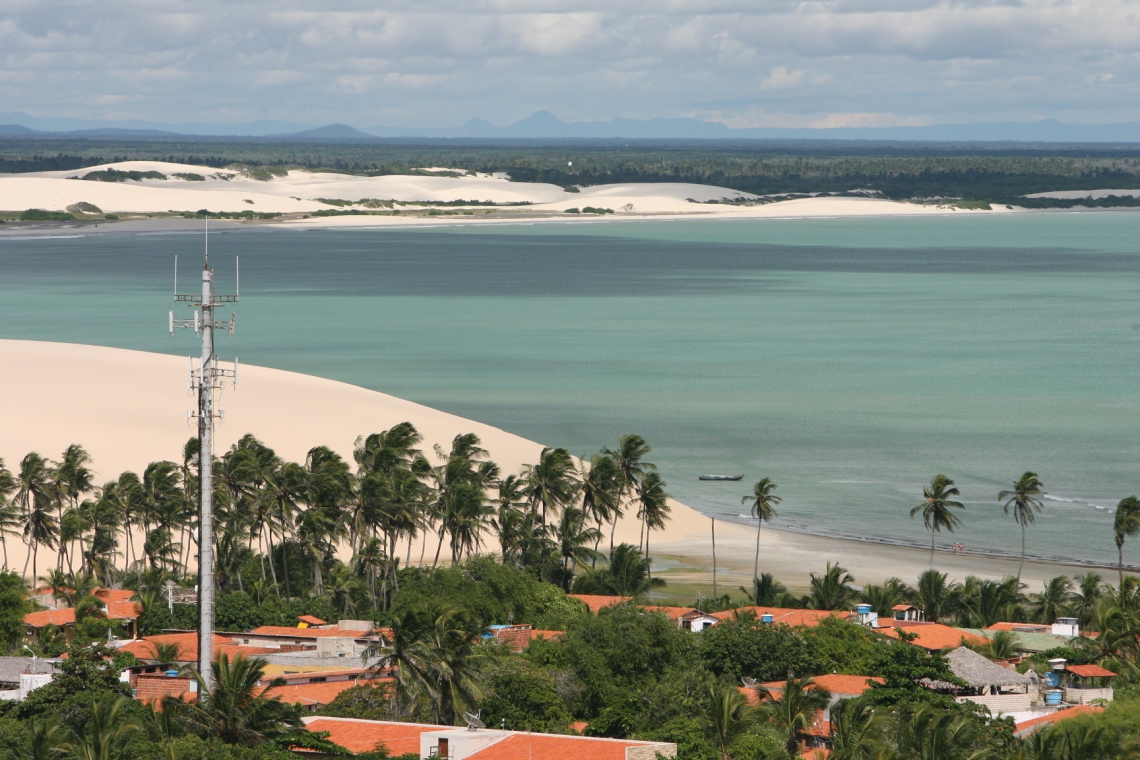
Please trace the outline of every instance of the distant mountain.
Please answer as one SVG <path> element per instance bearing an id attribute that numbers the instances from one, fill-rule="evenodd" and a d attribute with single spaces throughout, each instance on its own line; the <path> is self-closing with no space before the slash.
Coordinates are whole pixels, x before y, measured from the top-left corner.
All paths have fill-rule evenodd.
<path id="1" fill-rule="evenodd" d="M 338 140 L 375 140 L 376 135 L 366 133 L 344 124 L 338 123 L 317 128 L 275 136 L 284 139 L 296 138 L 301 139 Z"/>
<path id="2" fill-rule="evenodd" d="M 201 137 L 223 140 L 261 139 L 275 141 L 323 142 L 373 142 L 386 140 L 443 139 L 506 140 L 653 139 L 692 140 L 799 140 L 919 142 L 1132 143 L 1140 142 L 1140 121 L 1097 125 L 1069 124 L 1051 119 L 1028 122 L 1008 122 L 896 127 L 785 128 L 731 128 L 721 123 L 688 118 L 624 119 L 597 121 L 564 122 L 548 111 L 538 111 L 526 118 L 503 127 L 475 117 L 460 126 L 444 128 L 418 128 L 375 126 L 362 130 L 340 123 L 314 127 L 281 121 L 259 121 L 236 124 L 163 124 L 141 121 L 107 121 L 33 117 L 23 113 L 0 113 L 0 135 L 12 138 L 40 139 L 60 136 L 166 140 Z"/>

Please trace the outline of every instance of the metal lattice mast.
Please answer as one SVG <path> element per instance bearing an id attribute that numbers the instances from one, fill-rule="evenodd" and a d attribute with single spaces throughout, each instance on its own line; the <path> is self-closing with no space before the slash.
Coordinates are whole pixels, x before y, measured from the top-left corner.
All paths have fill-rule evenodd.
<path id="1" fill-rule="evenodd" d="M 226 379 L 232 379 L 235 388 L 237 383 L 238 363 L 236 357 L 231 370 L 219 367 L 214 351 L 214 328 L 227 329 L 232 338 L 235 320 L 233 313 L 228 323 L 216 321 L 214 315 L 217 306 L 238 301 L 239 286 L 234 295 L 218 295 L 213 292 L 213 271 L 209 268 L 207 226 L 207 245 L 202 277 L 202 295 L 177 293 L 177 256 L 175 260 L 175 301 L 195 307 L 194 317 L 190 319 L 175 319 L 173 310 L 169 317 L 169 329 L 172 335 L 176 327 L 193 329 L 201 338 L 201 354 L 199 367 L 195 369 L 191 358 L 188 391 L 197 392 L 198 402 L 196 411 L 187 411 L 187 420 L 197 418 L 199 446 L 199 473 L 198 492 L 199 514 L 198 549 L 198 597 L 199 617 L 198 634 L 199 646 L 198 669 L 208 688 L 213 688 L 212 675 L 215 595 L 214 561 L 213 460 L 213 436 L 215 419 L 224 417 L 224 411 L 214 411 L 214 391 L 224 389 Z"/>

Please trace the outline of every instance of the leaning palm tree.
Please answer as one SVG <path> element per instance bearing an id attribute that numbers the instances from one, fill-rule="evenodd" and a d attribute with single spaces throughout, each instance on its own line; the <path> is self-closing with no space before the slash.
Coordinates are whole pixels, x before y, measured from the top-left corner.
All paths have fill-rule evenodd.
<path id="1" fill-rule="evenodd" d="M 951 508 L 964 509 L 964 505 L 949 498 L 960 494 L 952 479 L 939 473 L 932 480 L 930 486 L 924 488 L 924 502 L 911 509 L 910 514 L 912 519 L 921 512 L 925 526 L 931 533 L 930 567 L 932 568 L 935 548 L 935 533 L 945 528 L 951 533 L 960 522 L 959 518 L 951 512 Z"/>
<path id="2" fill-rule="evenodd" d="M 1114 518 L 1114 537 L 1118 552 L 1118 562 L 1119 584 L 1123 586 L 1123 548 L 1126 537 L 1132 537 L 1140 533 L 1140 500 L 1135 496 L 1129 496 L 1119 501 Z"/>
<path id="3" fill-rule="evenodd" d="M 71 744 L 72 756 L 80 760 L 116 760 L 122 755 L 125 744 L 130 735 L 142 729 L 141 721 L 128 714 L 127 706 L 131 701 L 125 697 L 120 696 L 112 700 L 91 701 L 88 719 L 80 726 L 72 728 L 72 739 Z"/>
<path id="4" fill-rule="evenodd" d="M 26 576 L 28 563 L 31 562 L 33 579 L 37 576 L 37 559 L 38 549 L 41 545 L 54 548 L 58 525 L 52 513 L 54 489 L 51 469 L 47 460 L 34 451 L 23 457 L 17 479 L 18 483 L 14 499 L 20 507 L 24 542 L 30 550 L 22 573 Z"/>
<path id="5" fill-rule="evenodd" d="M 668 503 L 669 495 L 665 490 L 665 482 L 656 471 L 646 473 L 638 485 L 636 491 L 637 515 L 643 522 L 645 555 L 649 558 L 649 541 L 651 531 L 655 529 L 663 529 L 671 509 Z"/>
<path id="6" fill-rule="evenodd" d="M 751 516 L 758 520 L 753 578 L 758 578 L 758 567 L 760 544 L 760 529 L 765 521 L 770 522 L 777 514 L 774 506 L 781 502 L 781 498 L 773 493 L 778 485 L 769 478 L 765 477 L 754 485 L 752 494 L 742 498 L 742 504 L 751 504 Z"/>
<path id="7" fill-rule="evenodd" d="M 566 449 L 545 447 L 540 453 L 537 464 L 527 466 L 523 475 L 526 484 L 525 493 L 533 514 L 540 514 L 542 524 L 546 525 L 548 509 L 557 510 L 569 504 L 575 496 L 579 486 L 576 475 L 576 468 L 573 458 Z"/>
<path id="8" fill-rule="evenodd" d="M 998 495 L 998 501 L 1005 501 L 1004 506 L 1007 515 L 1012 511 L 1016 522 L 1020 525 L 1022 533 L 1021 556 L 1017 577 L 1020 582 L 1025 556 L 1025 542 L 1027 526 L 1035 522 L 1034 512 L 1042 512 L 1043 505 L 1039 497 L 1044 495 L 1043 486 L 1036 473 L 1027 471 L 1014 484 L 1012 490 L 1003 490 Z"/>
<path id="9" fill-rule="evenodd" d="M 830 703 L 831 695 L 826 689 L 816 686 L 812 678 L 800 678 L 789 677 L 782 686 L 782 691 L 777 695 L 765 687 L 758 687 L 763 700 L 758 712 L 776 731 L 782 740 L 788 757 L 794 760 L 797 756 L 802 738 L 809 733 L 816 719 Z"/>
<path id="10" fill-rule="evenodd" d="M 176 708 L 182 721 L 192 731 L 206 739 L 217 738 L 228 744 L 254 745 L 268 742 L 301 725 L 299 716 L 293 707 L 283 703 L 276 697 L 267 697 L 260 683 L 264 676 L 265 660 L 249 659 L 239 652 L 231 661 L 226 653 L 220 653 L 212 664 L 213 688 L 209 690 L 201 674 L 188 667 L 187 671 L 196 682 L 198 689 L 198 701 L 188 704 L 171 699 L 163 708 Z M 270 685 L 280 685 L 284 681 L 275 681 Z"/>
<path id="11" fill-rule="evenodd" d="M 591 547 L 601 540 L 601 532 L 595 527 L 589 524 L 585 511 L 572 506 L 564 508 L 557 524 L 553 526 L 552 536 L 558 546 L 557 550 L 561 560 L 561 573 L 564 587 L 568 592 L 572 586 L 574 573 L 579 565 L 597 558 L 598 552 Z"/>
<path id="12" fill-rule="evenodd" d="M 736 687 L 717 684 L 709 689 L 709 698 L 704 710 L 710 736 L 722 760 L 729 760 L 731 748 L 739 738 L 745 735 L 755 720 L 756 708 L 750 706 L 745 696 Z"/>
<path id="13" fill-rule="evenodd" d="M 628 498 L 634 494 L 638 484 L 647 472 L 657 470 L 655 465 L 644 461 L 644 457 L 651 452 L 651 448 L 641 436 L 630 434 L 622 437 L 616 450 L 605 449 L 603 453 L 612 458 L 617 466 L 622 494 Z M 610 551 L 614 551 L 614 533 L 616 529 L 617 520 L 621 515 L 620 505 L 615 514 L 615 518 L 611 524 Z"/>
<path id="14" fill-rule="evenodd" d="M 18 486 L 17 480 L 4 464 L 4 460 L 0 457 L 0 543 L 3 547 L 3 569 L 7 571 L 8 565 L 6 538 L 9 534 L 16 535 L 20 524 L 19 507 L 9 498 L 16 490 Z"/>

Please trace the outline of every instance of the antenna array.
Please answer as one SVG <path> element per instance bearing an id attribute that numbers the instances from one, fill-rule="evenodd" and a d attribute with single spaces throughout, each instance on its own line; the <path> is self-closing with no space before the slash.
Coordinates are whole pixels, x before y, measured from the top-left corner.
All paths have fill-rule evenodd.
<path id="1" fill-rule="evenodd" d="M 176 328 L 191 329 L 201 337 L 201 355 L 196 369 L 190 357 L 188 392 L 197 394 L 197 408 L 187 412 L 187 420 L 197 419 L 199 446 L 199 514 L 198 549 L 199 582 L 198 587 L 199 621 L 198 631 L 199 649 L 198 671 L 208 688 L 212 688 L 213 635 L 214 629 L 214 604 L 213 475 L 213 442 L 214 420 L 224 418 L 224 411 L 216 411 L 214 405 L 214 391 L 224 389 L 228 380 L 236 388 L 238 376 L 238 362 L 236 357 L 231 368 L 222 367 L 214 353 L 214 329 L 225 329 L 233 337 L 235 317 L 232 312 L 228 321 L 215 319 L 214 312 L 220 305 L 237 303 L 238 295 L 214 294 L 213 289 L 213 274 L 208 261 L 208 229 L 207 225 L 206 257 L 202 273 L 202 294 L 181 294 L 177 292 L 177 256 L 175 260 L 175 302 L 194 307 L 193 318 L 176 319 L 172 310 L 167 323 L 172 336 Z"/>

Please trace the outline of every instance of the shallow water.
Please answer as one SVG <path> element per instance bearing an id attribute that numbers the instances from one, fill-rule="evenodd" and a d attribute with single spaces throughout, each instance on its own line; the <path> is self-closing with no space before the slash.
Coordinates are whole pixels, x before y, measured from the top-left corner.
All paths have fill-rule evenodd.
<path id="1" fill-rule="evenodd" d="M 955 539 L 972 548 L 1017 551 L 1020 533 L 995 496 L 1027 468 L 1039 472 L 1050 493 L 1028 539 L 1031 554 L 1114 561 L 1111 506 L 1140 489 L 1140 394 L 1139 213 L 1069 213 L 917 219 L 706 221 L 529 225 L 412 230 L 298 231 L 248 230 L 210 235 L 220 290 L 232 286 L 232 255 L 242 256 L 242 296 L 235 339 L 220 341 L 220 355 L 356 383 L 496 425 L 586 455 L 632 431 L 645 435 L 674 496 L 708 513 L 738 520 L 750 482 L 767 475 L 780 483 L 779 525 L 928 543 L 920 522 L 907 517 L 931 476 L 942 471 L 959 482 L 967 508 Z M 200 235 L 107 235 L 29 240 L 0 238 L 0 337 L 71 341 L 181 354 L 193 351 L 190 336 L 165 334 L 174 253 L 181 256 L 184 290 L 200 266 Z M 741 483 L 697 482 L 705 472 L 747 475 Z M 1140 562 L 1140 550 L 1128 545 L 1125 561 Z"/>

